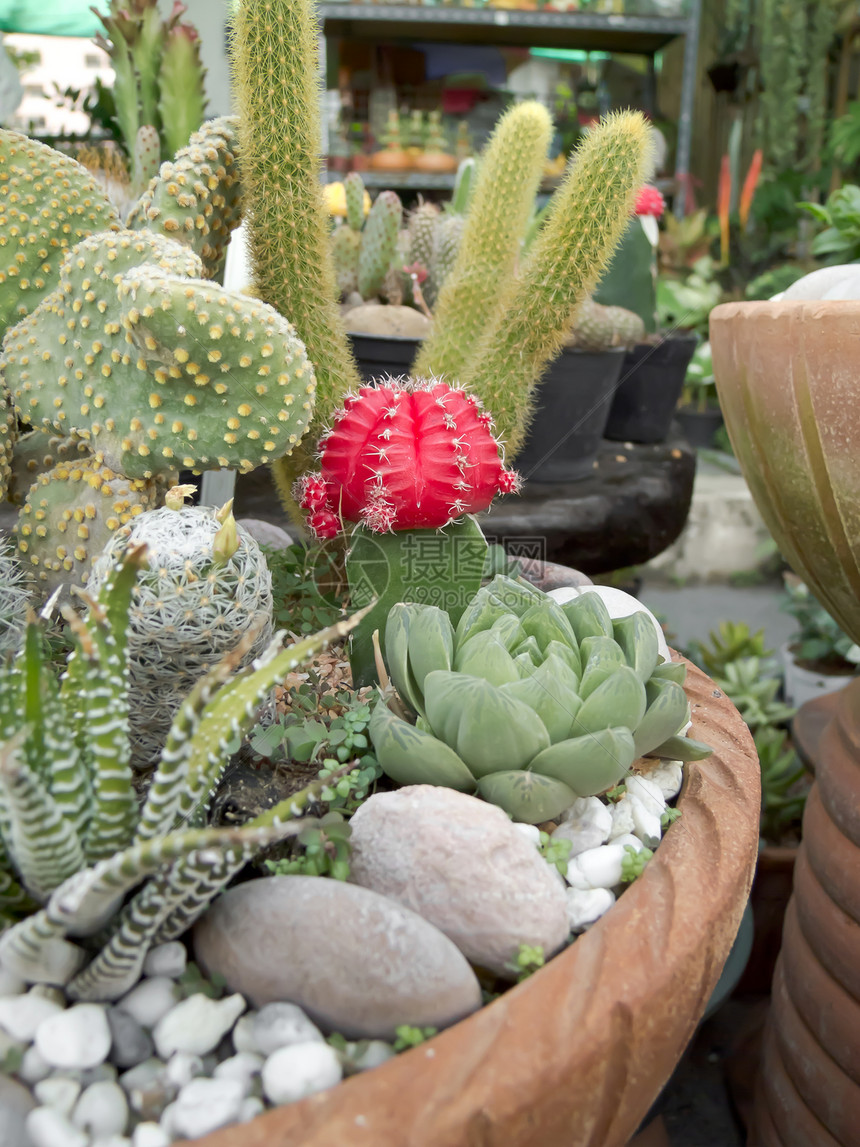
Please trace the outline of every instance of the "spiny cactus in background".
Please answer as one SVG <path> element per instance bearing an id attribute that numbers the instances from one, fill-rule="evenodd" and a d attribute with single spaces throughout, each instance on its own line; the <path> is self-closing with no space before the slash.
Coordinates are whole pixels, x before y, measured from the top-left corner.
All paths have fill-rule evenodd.
<path id="1" fill-rule="evenodd" d="M 541 591 L 499 575 L 470 602 L 455 629 L 445 611 L 428 605 L 395 604 L 385 626 L 385 652 L 391 678 L 402 699 L 419 715 L 415 725 L 394 714 L 381 698 L 373 712 L 370 731 L 378 761 L 385 772 L 399 784 L 437 784 L 479 794 L 519 821 L 537 824 L 561 814 L 578 797 L 597 795 L 621 781 L 638 755 L 685 760 L 702 759 L 711 749 L 683 735 L 691 713 L 683 687 L 684 664 L 661 661 L 654 621 L 641 611 L 613 622 L 600 596 L 586 592 L 561 607 Z"/>
<path id="2" fill-rule="evenodd" d="M 516 105 L 501 117 L 483 153 L 456 260 L 444 280 L 434 307 L 434 330 L 424 342 L 414 370 L 457 381 L 476 341 L 485 329 L 516 268 L 520 247 L 537 193 L 552 132 L 552 119 L 544 107 L 533 100 Z"/>
<path id="3" fill-rule="evenodd" d="M 346 212 L 346 223 L 351 230 L 357 232 L 362 230 L 370 207 L 369 200 L 362 178 L 357 172 L 351 172 L 346 177 L 343 184 Z"/>
<path id="4" fill-rule="evenodd" d="M 472 514 L 488 508 L 495 494 L 516 489 L 517 476 L 504 467 L 491 431 L 492 421 L 475 398 L 442 382 L 409 379 L 384 385 L 362 387 L 334 417 L 332 429 L 321 441 L 321 474 L 303 476 L 296 496 L 308 514 L 308 525 L 322 537 L 334 537 L 344 522 L 358 523 L 351 536 L 347 567 L 352 605 L 363 606 L 378 598 L 377 603 L 355 632 L 350 652 L 354 683 L 364 685 L 374 678 L 372 636 L 396 601 L 439 600 L 455 619 L 480 584 L 487 544 Z"/>
<path id="5" fill-rule="evenodd" d="M 398 243 L 402 214 L 402 203 L 394 191 L 382 191 L 376 199 L 366 220 L 362 231 L 357 272 L 358 293 L 366 300 L 378 294 L 399 249 Z"/>
<path id="6" fill-rule="evenodd" d="M 161 143 L 157 129 L 152 125 L 144 124 L 138 130 L 134 145 L 132 161 L 132 169 L 136 174 L 134 190 L 138 192 L 147 186 L 152 178 L 156 177 L 161 161 Z"/>
<path id="7" fill-rule="evenodd" d="M 74 458 L 38 475 L 26 496 L 14 529 L 20 560 L 29 567 L 38 597 L 43 600 L 62 585 L 69 594 L 73 586 L 84 587 L 92 564 L 115 530 L 146 510 L 156 506 L 160 490 L 153 480 L 126 478 L 90 457 Z"/>
<path id="8" fill-rule="evenodd" d="M 14 484 L 13 471 L 14 450 L 17 438 L 17 420 L 10 402 L 1 385 L 0 388 L 0 501 L 6 500 Z"/>
<path id="9" fill-rule="evenodd" d="M 431 307 L 436 305 L 440 291 L 456 263 L 465 229 L 466 219 L 462 215 L 445 213 L 440 218 L 436 229 L 431 263 L 428 269 L 428 279 L 424 290 L 425 298 Z"/>
<path id="10" fill-rule="evenodd" d="M 587 351 L 597 352 L 616 347 L 630 348 L 643 340 L 645 336 L 645 324 L 638 314 L 619 306 L 604 306 L 586 297 L 577 309 L 566 344 Z"/>
<path id="11" fill-rule="evenodd" d="M 249 211 L 249 245 L 257 294 L 293 323 L 315 368 L 318 385 L 315 419 L 307 441 L 290 459 L 279 458 L 271 468 L 284 504 L 290 506 L 292 485 L 309 463 L 320 428 L 326 425 L 345 394 L 361 382 L 350 352 L 339 311 L 327 216 L 320 179 L 321 148 L 318 79 L 317 21 L 311 0 L 242 0 L 233 19 L 232 54 L 240 116 L 239 131 L 243 184 Z"/>
<path id="12" fill-rule="evenodd" d="M 563 183 L 555 193 L 547 217 L 523 266 L 504 292 L 487 330 L 475 347 L 458 381 L 476 394 L 494 414 L 502 441 L 513 457 L 522 445 L 530 417 L 533 392 L 547 362 L 557 354 L 566 339 L 577 308 L 594 288 L 624 230 L 638 190 L 649 170 L 651 145 L 647 123 L 639 113 L 621 113 L 606 117 L 586 135 L 571 160 Z"/>
<path id="13" fill-rule="evenodd" d="M 199 278 L 200 261 L 186 246 L 147 232 L 126 231 L 89 237 L 68 253 L 62 265 L 59 286 L 26 318 L 6 334 L 0 366 L 20 417 L 35 426 L 88 438 L 97 460 L 129 478 L 145 478 L 178 467 L 195 470 L 218 466 L 246 471 L 292 449 L 304 432 L 312 411 L 315 385 L 313 370 L 291 325 L 270 307 Z"/>
<path id="14" fill-rule="evenodd" d="M 5 239 L 0 265 L 0 331 L 31 311 L 56 284 L 60 265 L 68 249 L 93 232 L 120 228 L 117 213 L 94 178 L 76 161 L 17 132 L 0 129 L 0 231 Z"/>
<path id="15" fill-rule="evenodd" d="M 230 235 L 242 219 L 242 189 L 236 156 L 238 127 L 235 117 L 221 117 L 206 122 L 176 154 L 175 158 L 162 164 L 155 179 L 129 213 L 126 224 L 129 228 L 147 230 L 188 244 L 202 260 L 204 278 L 217 278 L 222 268 Z"/>
<path id="16" fill-rule="evenodd" d="M 4 538 L 0 534 L 0 660 L 19 647 L 25 629 L 27 618 L 27 609 L 31 601 L 32 589 L 27 570 L 17 558 Z"/>
<path id="17" fill-rule="evenodd" d="M 630 220 L 613 256 L 594 293 L 595 302 L 635 312 L 642 320 L 646 332 L 657 331 L 657 257 L 659 238 L 658 220 L 665 211 L 665 201 L 657 187 L 646 185 L 638 193 L 634 209 L 634 217 Z"/>
<path id="18" fill-rule="evenodd" d="M 160 754 L 181 701 L 199 679 L 239 643 L 250 630 L 258 634 L 238 664 L 246 664 L 259 655 L 271 640 L 272 622 L 271 576 L 264 556 L 256 542 L 233 518 L 231 503 L 219 510 L 181 504 L 193 487 L 173 487 L 163 507 L 140 514 L 114 532 L 93 566 L 86 588 L 95 597 L 126 548 L 145 546 L 149 565 L 139 572 L 133 593 L 126 635 L 129 671 L 132 766 L 140 771 L 151 767 Z"/>
<path id="19" fill-rule="evenodd" d="M 205 115 L 204 72 L 200 59 L 197 32 L 191 25 L 179 23 L 186 7 L 176 2 L 168 18 L 162 21 L 156 0 L 135 0 L 134 4 L 123 8 L 121 0 L 111 0 L 108 15 L 97 13 L 108 36 L 98 35 L 95 42 L 108 53 L 115 73 L 112 91 L 120 135 L 131 166 L 131 182 L 135 194 L 140 194 L 152 172 L 152 154 L 143 144 L 152 137 L 138 135 L 142 127 L 155 128 L 159 138 L 159 159 L 167 159 L 187 143 L 192 132 L 199 128 Z"/>
<path id="20" fill-rule="evenodd" d="M 290 824 L 322 790 L 319 781 L 238 829 L 205 829 L 206 807 L 229 759 L 229 742 L 249 730 L 257 709 L 275 683 L 352 627 L 346 621 L 284 650 L 277 638 L 256 668 L 233 673 L 240 651 L 224 660 L 196 685 L 179 712 L 143 805 L 139 809 L 129 765 L 128 697 L 125 685 L 125 625 L 136 574 L 145 556 L 132 549 L 110 574 L 84 620 L 72 619 L 74 648 L 59 684 L 43 657 L 40 628 L 34 620 L 28 625 L 24 645 L 11 667 L 0 670 L 0 711 L 3 715 L 0 755 L 0 902 L 0 956 L 4 969 L 31 983 L 63 984 L 72 999 L 107 1000 L 119 998 L 137 981 L 149 945 L 181 936 L 237 871 L 262 848 L 293 832 Z"/>
<path id="21" fill-rule="evenodd" d="M 435 203 L 422 202 L 409 213 L 407 227 L 410 239 L 410 262 L 419 264 L 429 273 L 433 260 L 436 232 L 441 219 L 441 210 Z"/>

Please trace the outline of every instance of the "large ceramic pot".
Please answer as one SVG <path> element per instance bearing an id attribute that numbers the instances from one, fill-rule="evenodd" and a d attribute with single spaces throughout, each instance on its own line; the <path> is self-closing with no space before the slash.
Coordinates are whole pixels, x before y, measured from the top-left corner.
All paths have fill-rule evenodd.
<path id="1" fill-rule="evenodd" d="M 734 939 L 749 891 L 758 840 L 759 770 L 750 734 L 733 706 L 700 671 L 690 667 L 688 681 L 693 713 L 692 735 L 713 745 L 714 756 L 690 767 L 680 802 L 683 815 L 672 827 L 643 875 L 594 927 L 530 979 L 431 1041 L 331 1090 L 199 1140 L 199 1147 L 473 1147 L 616 1147 L 627 1143 L 672 1071 L 702 1015 Z"/>
<path id="2" fill-rule="evenodd" d="M 792 568 L 803 577 L 816 596 L 847 632 L 860 632 L 860 406 L 857 389 L 860 375 L 860 301 L 784 301 L 724 304 L 711 311 L 710 326 L 714 371 L 729 438 L 762 516 Z"/>
<path id="3" fill-rule="evenodd" d="M 765 1039 L 752 1142 L 760 1147 L 848 1147 L 856 1143 L 860 1124 L 860 849 L 860 679 L 841 691 L 834 717 L 820 739 L 816 763 L 816 781 L 807 800 L 802 839 L 796 863 L 793 894 L 787 910 L 782 945 L 773 982 L 773 1002 Z"/>
<path id="4" fill-rule="evenodd" d="M 618 385 L 615 391 L 604 436 L 612 440 L 647 444 L 665 441 L 669 434 L 673 415 L 682 390 L 687 368 L 697 345 L 696 333 L 682 332 L 669 335 L 656 344 L 640 344 L 627 351 Z"/>

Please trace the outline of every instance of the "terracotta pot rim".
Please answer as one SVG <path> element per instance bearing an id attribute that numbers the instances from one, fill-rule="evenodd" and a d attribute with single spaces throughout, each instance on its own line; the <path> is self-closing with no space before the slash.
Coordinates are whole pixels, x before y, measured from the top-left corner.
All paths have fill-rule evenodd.
<path id="1" fill-rule="evenodd" d="M 817 317 L 823 312 L 829 312 L 836 316 L 844 315 L 848 316 L 860 314 L 860 300 L 791 299 L 781 300 L 733 301 L 718 304 L 711 312 L 711 319 L 728 320 L 739 314 L 745 317 L 755 318 L 764 315 L 777 316 L 792 316 L 807 310 Z"/>
<path id="2" fill-rule="evenodd" d="M 751 736 L 733 705 L 702 672 L 688 664 L 688 693 L 693 711 L 693 735 L 714 745 L 714 756 L 689 768 L 679 803 L 684 815 L 672 826 L 642 877 L 596 925 L 525 982 L 430 1041 L 324 1093 L 263 1114 L 250 1123 L 219 1131 L 198 1141 L 200 1147 L 323 1147 L 336 1142 L 358 1147 L 454 1147 L 531 1147 L 539 1142 L 565 1142 L 566 1147 L 619 1147 L 626 1143 L 674 1067 L 705 1008 L 736 933 L 752 879 L 758 847 L 759 767 Z"/>

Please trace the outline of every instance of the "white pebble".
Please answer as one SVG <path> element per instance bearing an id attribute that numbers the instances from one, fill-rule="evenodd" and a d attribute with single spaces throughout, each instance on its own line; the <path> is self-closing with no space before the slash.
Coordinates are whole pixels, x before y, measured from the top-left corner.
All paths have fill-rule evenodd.
<path id="1" fill-rule="evenodd" d="M 597 797 L 578 798 L 562 816 L 561 822 L 552 834 L 552 839 L 570 840 L 571 844 L 570 857 L 606 842 L 612 827 L 612 815 L 609 808 Z"/>
<path id="2" fill-rule="evenodd" d="M 72 1114 L 72 1123 L 96 1138 L 123 1134 L 129 1117 L 129 1109 L 125 1094 L 119 1084 L 108 1080 L 94 1083 L 84 1091 L 77 1103 Z"/>
<path id="3" fill-rule="evenodd" d="M 370 1040 L 362 1054 L 353 1058 L 353 1063 L 356 1069 L 360 1071 L 369 1070 L 382 1065 L 397 1054 L 389 1043 L 382 1040 Z"/>
<path id="4" fill-rule="evenodd" d="M 171 979 L 161 976 L 143 980 L 115 1004 L 118 1009 L 130 1015 L 143 1027 L 152 1029 L 177 1003 L 180 997 L 179 989 Z"/>
<path id="5" fill-rule="evenodd" d="M 658 845 L 662 836 L 662 831 L 660 815 L 654 814 L 636 795 L 631 795 L 630 799 L 632 803 L 634 828 L 632 833 L 648 847 L 652 849 Z"/>
<path id="6" fill-rule="evenodd" d="M 32 1086 L 47 1077 L 53 1070 L 41 1054 L 36 1046 L 32 1044 L 24 1054 L 22 1062 L 17 1074 L 20 1079 Z"/>
<path id="7" fill-rule="evenodd" d="M 135 1127 L 131 1137 L 132 1147 L 169 1147 L 170 1137 L 158 1123 L 150 1122 L 141 1122 Z"/>
<path id="8" fill-rule="evenodd" d="M 93 1003 L 82 1003 L 44 1019 L 37 1029 L 35 1039 L 36 1045 L 46 1061 L 56 1067 L 85 1069 L 102 1064 L 110 1051 L 111 1037 L 104 1006 Z"/>
<path id="9" fill-rule="evenodd" d="M 621 835 L 633 833 L 634 829 L 633 807 L 629 796 L 625 792 L 620 799 L 612 804 L 610 809 L 612 821 L 612 825 L 609 836 L 610 843 Z"/>
<path id="10" fill-rule="evenodd" d="M 178 1136 L 191 1139 L 200 1137 L 237 1120 L 245 1097 L 243 1084 L 236 1080 L 195 1079 L 182 1088 L 175 1102 L 170 1105 L 167 1130 Z"/>
<path id="11" fill-rule="evenodd" d="M 250 1011 L 240 1017 L 232 1031 L 232 1040 L 235 1050 L 240 1053 L 245 1052 L 258 1053 L 259 1050 L 254 1039 L 254 1025 L 258 1012 Z"/>
<path id="12" fill-rule="evenodd" d="M 163 1079 L 165 1064 L 155 1057 L 151 1057 L 123 1073 L 119 1078 L 119 1082 L 128 1095 L 135 1090 L 145 1090 L 151 1087 L 157 1082 Z"/>
<path id="13" fill-rule="evenodd" d="M 326 1043 L 313 1042 L 281 1048 L 268 1057 L 262 1071 L 263 1092 L 268 1100 L 277 1105 L 297 1101 L 307 1096 L 336 1085 L 342 1079 L 342 1069 L 336 1051 Z"/>
<path id="14" fill-rule="evenodd" d="M 625 853 L 623 845 L 614 842 L 583 852 L 569 862 L 566 875 L 568 881 L 575 889 L 588 890 L 599 888 L 613 889 L 621 882 L 622 870 L 622 863 Z"/>
<path id="15" fill-rule="evenodd" d="M 62 1113 L 51 1107 L 37 1107 L 27 1114 L 25 1126 L 33 1147 L 88 1147 L 89 1137 L 74 1126 Z"/>
<path id="16" fill-rule="evenodd" d="M 81 1085 L 78 1081 L 63 1077 L 54 1077 L 44 1079 L 36 1084 L 33 1089 L 34 1096 L 41 1105 L 53 1108 L 65 1116 L 70 1116 L 81 1092 Z"/>
<path id="17" fill-rule="evenodd" d="M 664 798 L 668 801 L 675 797 L 680 791 L 683 781 L 683 767 L 680 761 L 664 761 L 659 765 L 648 772 L 648 779 L 658 786 Z"/>
<path id="18" fill-rule="evenodd" d="M 540 829 L 535 825 L 518 822 L 513 822 L 516 829 L 528 840 L 537 847 L 540 842 Z"/>
<path id="19" fill-rule="evenodd" d="M 107 1136 L 101 1136 L 91 1140 L 90 1147 L 132 1147 L 132 1142 L 130 1138 L 121 1134 L 114 1134 Z"/>
<path id="20" fill-rule="evenodd" d="M 25 1054 L 27 1043 L 14 1039 L 0 1028 L 0 1062 L 3 1061 L 9 1052 Z"/>
<path id="21" fill-rule="evenodd" d="M 22 978 L 0 965 L 0 998 L 16 996 L 22 994 L 26 989 L 26 983 Z"/>
<path id="22" fill-rule="evenodd" d="M 666 801 L 658 784 L 648 777 L 633 775 L 626 781 L 626 790 L 629 795 L 636 797 L 651 814 L 660 818 L 667 808 Z"/>
<path id="23" fill-rule="evenodd" d="M 204 1074 L 204 1066 L 201 1056 L 185 1052 L 176 1052 L 168 1060 L 164 1075 L 168 1082 L 178 1087 L 182 1087 L 191 1080 Z"/>
<path id="24" fill-rule="evenodd" d="M 264 1061 L 263 1055 L 244 1051 L 224 1060 L 215 1067 L 212 1074 L 214 1078 L 224 1078 L 228 1079 L 249 1080 L 261 1072 Z"/>
<path id="25" fill-rule="evenodd" d="M 629 847 L 634 849 L 636 852 L 640 852 L 646 847 L 640 838 L 632 834 L 625 834 L 615 839 L 612 843 L 625 849 Z"/>
<path id="26" fill-rule="evenodd" d="M 581 932 L 594 923 L 615 903 L 616 897 L 610 889 L 601 888 L 584 890 L 571 887 L 566 892 L 568 917 L 572 932 Z"/>
<path id="27" fill-rule="evenodd" d="M 34 1039 L 36 1031 L 44 1020 L 61 1012 L 62 1008 L 55 1002 L 37 994 L 31 989 L 26 994 L 0 999 L 0 1027 L 15 1040 L 30 1042 Z"/>
<path id="28" fill-rule="evenodd" d="M 248 1122 L 258 1116 L 265 1110 L 263 1101 L 259 1098 L 254 1096 L 250 1096 L 245 1099 L 242 1102 L 237 1122 L 242 1123 Z"/>
<path id="29" fill-rule="evenodd" d="M 182 975 L 186 969 L 187 963 L 187 951 L 184 945 L 178 941 L 171 941 L 151 948 L 145 958 L 142 971 L 144 976 L 151 977 L 164 977 L 175 979 Z"/>
<path id="30" fill-rule="evenodd" d="M 262 1007 L 255 1018 L 253 1025 L 253 1039 L 258 1052 L 265 1057 L 282 1047 L 315 1041 L 324 1042 L 323 1035 L 302 1010 L 297 1005 L 286 1002 L 273 1002 Z"/>
<path id="31" fill-rule="evenodd" d="M 196 994 L 185 999 L 160 1019 L 153 1033 L 157 1054 L 166 1059 L 177 1050 L 202 1055 L 214 1049 L 226 1033 L 230 1031 L 246 1007 L 244 996 L 236 994 L 217 1001 L 203 994 Z"/>

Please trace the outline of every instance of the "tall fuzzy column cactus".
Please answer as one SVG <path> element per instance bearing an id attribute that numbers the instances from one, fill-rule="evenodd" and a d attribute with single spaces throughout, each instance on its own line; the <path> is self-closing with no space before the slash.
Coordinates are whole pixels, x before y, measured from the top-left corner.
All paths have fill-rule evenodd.
<path id="1" fill-rule="evenodd" d="M 533 245 L 527 261 L 507 288 L 488 328 L 469 359 L 459 381 L 478 396 L 494 414 L 501 439 L 513 457 L 522 445 L 529 423 L 531 394 L 546 364 L 559 353 L 570 329 L 577 307 L 594 288 L 627 225 L 637 192 L 650 170 L 650 144 L 648 124 L 640 113 L 620 113 L 609 116 L 587 134 L 571 161 L 564 181 L 556 192 L 543 227 Z"/>
<path id="2" fill-rule="evenodd" d="M 646 332 L 657 331 L 657 257 L 659 238 L 658 221 L 665 209 L 665 202 L 658 188 L 647 185 L 638 192 L 634 213 L 593 296 L 595 303 L 626 309 L 641 317 Z"/>
<path id="3" fill-rule="evenodd" d="M 501 118 L 489 142 L 481 162 L 456 261 L 445 280 L 434 309 L 434 331 L 424 343 L 415 368 L 416 372 L 457 381 L 473 346 L 484 330 L 515 270 L 521 244 L 541 177 L 552 132 L 551 116 L 540 103 L 528 101 L 515 106 Z"/>
<path id="4" fill-rule="evenodd" d="M 320 182 L 320 154 L 317 25 L 311 0 L 242 0 L 233 22 L 232 55 L 240 113 L 240 139 L 251 256 L 257 294 L 293 323 L 315 367 L 318 384 L 315 426 L 326 425 L 344 394 L 361 385 L 341 321 L 329 235 L 329 225 Z M 278 459 L 271 468 L 282 498 L 290 506 L 292 482 L 306 466 L 310 453 L 303 448 L 288 460 Z"/>

